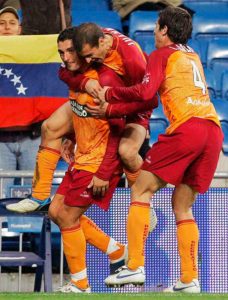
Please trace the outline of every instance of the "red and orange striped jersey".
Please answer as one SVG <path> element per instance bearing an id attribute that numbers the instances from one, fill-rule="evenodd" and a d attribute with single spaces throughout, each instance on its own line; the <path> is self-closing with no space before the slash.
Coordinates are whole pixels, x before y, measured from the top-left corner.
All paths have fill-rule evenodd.
<path id="1" fill-rule="evenodd" d="M 190 47 L 178 44 L 174 44 L 161 48 L 155 51 L 150 55 L 145 75 L 141 83 L 131 87 L 118 87 L 109 89 L 106 95 L 108 99 L 112 99 L 116 101 L 123 99 L 126 101 L 137 101 L 142 100 L 150 102 L 158 90 L 165 114 L 170 122 L 170 126 L 166 129 L 168 134 L 172 132 L 180 125 L 192 117 L 197 117 L 211 120 L 220 126 L 219 120 L 213 105 L 210 100 L 207 88 L 202 65 L 198 56 Z"/>
<path id="2" fill-rule="evenodd" d="M 69 97 L 73 113 L 73 123 L 75 134 L 76 141 L 75 162 L 75 168 L 79 170 L 85 170 L 94 173 L 97 171 L 105 155 L 110 130 L 109 129 L 109 125 L 107 120 L 98 119 L 92 118 L 89 114 L 85 109 L 86 104 L 95 105 L 93 97 L 90 96 L 86 93 L 78 93 L 71 90 L 69 92 Z M 98 79 L 98 73 L 94 70 L 90 70 L 85 73 L 87 77 L 94 79 Z"/>

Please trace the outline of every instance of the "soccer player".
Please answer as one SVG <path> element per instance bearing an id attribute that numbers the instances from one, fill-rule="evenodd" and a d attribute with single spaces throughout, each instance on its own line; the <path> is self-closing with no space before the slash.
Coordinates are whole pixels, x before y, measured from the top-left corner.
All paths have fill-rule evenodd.
<path id="1" fill-rule="evenodd" d="M 96 63 L 102 63 L 108 66 L 121 76 L 126 86 L 132 85 L 141 82 L 145 71 L 146 63 L 146 59 L 141 49 L 137 43 L 120 33 L 112 29 L 102 29 L 97 25 L 93 23 L 83 23 L 76 28 L 76 32 L 73 38 L 74 47 L 79 55 L 86 60 L 87 64 Z M 131 108 L 129 107 L 127 112 L 126 125 L 125 130 L 120 142 L 119 153 L 124 164 L 124 170 L 130 186 L 135 181 L 139 173 L 142 163 L 142 159 L 138 152 L 144 141 L 146 136 L 149 124 L 149 120 L 153 108 L 157 107 L 156 100 L 149 105 L 139 109 L 140 103 L 132 103 Z M 62 78 L 72 89 L 76 89 L 80 88 L 84 90 L 88 83 L 88 79 L 83 74 L 80 76 L 70 76 L 66 69 L 62 69 L 60 73 Z M 109 113 L 109 118 L 126 115 L 126 108 L 120 110 L 116 109 Z M 138 108 L 139 114 L 132 114 L 131 110 L 134 105 Z M 96 91 L 92 96 L 97 97 Z M 134 63 L 131 62 L 134 58 Z M 100 90 L 98 86 L 97 91 Z"/>
<path id="2" fill-rule="evenodd" d="M 97 226 L 89 220 L 83 214 L 93 203 L 105 210 L 109 209 L 110 200 L 122 174 L 122 170 L 117 152 L 119 142 L 125 123 L 124 119 L 113 119 L 109 121 L 93 118 L 84 109 L 87 103 L 94 105 L 93 98 L 86 93 L 77 93 L 70 90 L 70 100 L 73 113 L 73 123 L 76 143 L 75 160 L 70 166 L 49 208 L 49 214 L 51 218 L 60 228 L 63 240 L 64 250 L 71 276 L 71 282 L 65 286 L 61 287 L 59 291 L 66 293 L 71 292 L 77 293 L 84 292 L 90 292 L 86 268 L 86 240 L 96 246 L 104 252 L 108 253 L 112 260 L 123 258 L 127 249 L 122 245 L 114 241 L 99 230 Z M 122 81 L 115 72 L 105 66 L 100 65 L 97 70 L 88 70 L 84 73 L 100 81 L 102 85 L 106 84 L 123 85 Z M 69 49 L 73 49 L 72 44 L 72 40 L 67 39 L 58 43 L 60 55 L 69 66 L 75 64 L 76 52 L 68 53 Z M 92 183 L 101 182 L 105 189 L 100 193 L 94 195 L 92 189 L 87 187 Z M 88 229 L 90 241 L 88 238 Z"/>
<path id="3" fill-rule="evenodd" d="M 140 174 L 132 188 L 131 201 L 127 223 L 127 230 L 129 254 L 129 263 L 115 274 L 105 279 L 106 284 L 110 286 L 134 283 L 143 284 L 145 280 L 144 263 L 144 248 L 148 233 L 149 221 L 149 203 L 151 196 L 168 183 L 175 185 L 172 197 L 172 206 L 177 228 L 177 241 L 180 258 L 180 264 L 181 272 L 180 277 L 174 285 L 164 290 L 166 292 L 200 293 L 200 285 L 198 279 L 198 253 L 199 231 L 192 212 L 192 206 L 196 199 L 198 193 L 204 193 L 208 190 L 216 168 L 223 141 L 223 135 L 216 111 L 210 100 L 206 85 L 203 69 L 199 57 L 191 48 L 186 45 L 192 31 L 192 20 L 188 12 L 180 8 L 168 7 L 159 13 L 159 17 L 155 29 L 155 42 L 157 50 L 151 53 L 144 78 L 142 83 L 129 87 L 105 88 L 100 94 L 100 98 L 104 101 L 104 95 L 108 99 L 133 101 L 139 100 L 150 101 L 158 90 L 164 111 L 171 124 L 165 134 L 160 135 L 157 141 L 148 152 Z"/>
<path id="4" fill-rule="evenodd" d="M 91 44 L 88 48 L 92 50 L 91 57 L 88 58 L 88 53 L 79 53 L 86 58 L 88 63 L 95 62 L 103 63 L 112 69 L 124 79 L 126 84 L 134 84 L 141 81 L 146 68 L 146 60 L 140 48 L 135 42 L 118 32 L 108 29 L 101 30 L 101 28 L 95 24 L 91 23 L 85 23 L 75 29 L 77 37 L 74 44 L 78 43 L 79 51 L 85 46 L 85 39 L 91 39 Z M 23 212 L 33 211 L 50 202 L 49 198 L 53 173 L 60 156 L 61 136 L 70 130 L 71 109 L 68 102 L 58 110 L 47 120 L 43 123 L 42 130 L 42 145 L 38 154 L 36 169 L 34 175 L 32 197 L 23 200 L 15 204 L 8 205 L 6 209 Z M 128 115 L 127 120 L 127 124 L 120 142 L 119 152 L 122 160 L 125 166 L 125 172 L 130 182 L 133 183 L 138 175 L 142 160 L 138 152 L 145 138 L 149 123 L 149 119 L 153 107 L 156 107 L 157 104 L 155 100 L 153 103 L 132 103 L 130 107 L 122 104 L 121 110 L 113 109 L 113 113 L 110 112 L 109 118 L 122 115 Z M 86 89 L 86 91 L 95 97 L 100 87 L 97 80 L 92 79 L 82 74 L 89 65 L 83 64 L 80 70 L 81 74 L 75 72 L 73 73 L 70 65 L 66 68 L 62 68 L 60 72 L 61 79 L 65 81 L 72 90 Z M 155 212 L 151 206 L 151 224 L 154 224 L 151 228 L 155 226 L 157 222 Z M 137 115 L 134 113 L 136 109 L 141 112 Z M 131 63 L 131 57 L 134 57 L 134 64 Z M 96 187 L 101 191 L 103 187 Z M 82 41 L 79 40 L 82 35 L 83 37 Z M 92 41 L 95 41 L 95 48 Z M 95 51 L 94 58 L 92 52 Z"/>

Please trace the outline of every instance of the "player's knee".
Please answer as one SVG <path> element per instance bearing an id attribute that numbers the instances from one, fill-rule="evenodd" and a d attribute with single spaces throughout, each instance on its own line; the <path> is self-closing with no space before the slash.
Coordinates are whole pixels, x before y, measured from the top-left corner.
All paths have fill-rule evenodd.
<path id="1" fill-rule="evenodd" d="M 123 144 L 119 146 L 119 154 L 123 162 L 128 165 L 132 163 L 131 162 L 135 161 L 137 158 L 138 153 L 138 149 L 135 147 L 129 147 L 129 145 L 125 144 Z"/>
<path id="2" fill-rule="evenodd" d="M 51 204 L 48 211 L 48 215 L 51 220 L 56 224 L 58 224 L 58 211 L 56 209 L 52 208 Z"/>
<path id="3" fill-rule="evenodd" d="M 179 220 L 185 219 L 188 218 L 189 214 L 191 214 L 191 208 L 187 206 L 181 204 L 175 203 L 173 203 L 172 206 L 172 210 L 174 214 L 176 219 Z"/>
<path id="4" fill-rule="evenodd" d="M 50 133 L 52 132 L 49 120 L 48 119 L 46 120 L 42 123 L 41 129 L 42 135 L 43 137 L 47 137 L 52 134 Z"/>

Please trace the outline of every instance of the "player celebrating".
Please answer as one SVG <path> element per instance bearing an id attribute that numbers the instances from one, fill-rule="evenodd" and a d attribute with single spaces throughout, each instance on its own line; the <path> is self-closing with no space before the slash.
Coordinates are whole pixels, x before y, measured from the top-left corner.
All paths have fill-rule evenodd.
<path id="1" fill-rule="evenodd" d="M 158 90 L 164 110 L 170 124 L 165 134 L 159 136 L 158 140 L 148 152 L 140 174 L 132 188 L 131 203 L 128 216 L 127 227 L 129 254 L 129 260 L 127 266 L 122 268 L 114 275 L 110 275 L 105 281 L 109 286 L 137 283 L 143 284 L 145 280 L 144 265 L 144 248 L 148 232 L 149 220 L 149 203 L 151 196 L 168 183 L 175 185 L 172 200 L 172 206 L 177 228 L 177 241 L 180 258 L 181 269 L 180 280 L 164 292 L 175 292 L 200 293 L 200 288 L 198 277 L 198 267 L 197 262 L 199 235 L 198 227 L 192 212 L 192 206 L 198 194 L 206 192 L 209 187 L 215 171 L 222 146 L 223 136 L 219 121 L 214 107 L 209 98 L 202 66 L 198 55 L 186 44 L 192 32 L 192 20 L 188 12 L 180 8 L 169 7 L 160 12 L 155 31 L 155 42 L 157 50 L 151 53 L 144 78 L 140 84 L 127 88 L 106 88 L 98 94 L 102 100 L 109 99 L 132 101 L 141 100 L 149 102 Z"/>

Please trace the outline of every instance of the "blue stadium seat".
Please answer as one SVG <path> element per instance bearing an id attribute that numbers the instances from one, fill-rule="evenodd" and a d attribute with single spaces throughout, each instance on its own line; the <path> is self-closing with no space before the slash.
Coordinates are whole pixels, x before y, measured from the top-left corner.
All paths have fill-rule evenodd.
<path id="1" fill-rule="evenodd" d="M 211 99 L 215 99 L 216 97 L 216 81 L 215 76 L 212 70 L 207 68 L 204 68 L 204 72 L 206 81 L 209 94 Z"/>
<path id="2" fill-rule="evenodd" d="M 227 122 L 228 124 L 228 102 L 226 101 L 224 101 L 220 99 L 215 99 L 212 101 L 214 105 L 220 121 L 223 122 Z"/>
<path id="3" fill-rule="evenodd" d="M 203 0 L 186 0 L 185 2 L 184 0 L 184 5 L 191 9 L 195 12 L 196 15 L 200 13 L 204 13 L 206 14 L 209 10 L 218 12 L 217 11 L 225 9 L 225 10 L 228 9 L 227 1 L 223 1 L 219 0 L 218 1 L 214 0 L 213 1 Z"/>
<path id="4" fill-rule="evenodd" d="M 57 166 L 56 167 L 56 171 L 65 171 L 67 170 L 69 165 L 61 158 L 58 162 Z M 57 183 L 57 185 L 61 183 L 62 182 L 62 178 L 53 178 L 53 180 L 52 184 L 56 185 Z"/>
<path id="5" fill-rule="evenodd" d="M 223 147 L 223 151 L 224 155 L 228 156 L 228 122 L 221 122 L 222 128 L 224 135 Z"/>
<path id="6" fill-rule="evenodd" d="M 227 100 L 228 102 L 228 71 L 227 71 L 223 73 L 222 78 L 222 98 L 223 100 Z"/>
<path id="7" fill-rule="evenodd" d="M 167 127 L 169 124 L 169 122 L 164 114 L 162 105 L 159 101 L 159 104 L 157 108 L 153 110 L 151 117 L 152 120 L 156 120 L 159 121 L 164 122 Z"/>
<path id="8" fill-rule="evenodd" d="M 153 119 L 150 119 L 149 123 L 150 129 L 150 139 L 149 143 L 151 147 L 156 141 L 157 143 L 158 137 L 160 134 L 164 134 L 166 129 L 166 124 L 162 121 L 157 120 Z"/>
<path id="9" fill-rule="evenodd" d="M 214 105 L 219 118 L 219 120 L 220 120 L 224 135 L 223 147 L 223 151 L 225 155 L 228 155 L 228 101 L 218 100 L 214 99 L 213 102 Z"/>
<path id="10" fill-rule="evenodd" d="M 92 14 L 90 10 L 85 10 L 83 11 L 78 12 L 76 11 L 72 11 L 72 25 L 75 26 L 85 22 L 92 22 L 96 23 L 102 27 L 105 27 L 112 28 L 121 32 L 123 31 L 122 25 L 120 17 L 117 12 L 112 11 L 108 10 L 100 10 L 96 11 L 94 10 Z"/>
<path id="11" fill-rule="evenodd" d="M 131 13 L 129 21 L 129 37 L 133 39 L 138 42 L 144 51 L 149 54 L 150 53 L 155 49 L 154 42 L 154 30 L 158 16 L 158 12 L 156 11 L 135 11 Z"/>
<path id="12" fill-rule="evenodd" d="M 204 65 L 206 65 L 207 51 L 208 46 L 211 40 L 212 40 L 216 37 L 228 38 L 228 24 L 227 20 L 228 12 L 228 2 L 221 2 L 224 4 L 215 6 L 211 3 L 210 7 L 207 11 L 200 10 L 194 15 L 193 20 L 193 29 L 192 38 L 198 40 L 200 44 L 201 52 L 201 58 Z"/>
<path id="13" fill-rule="evenodd" d="M 169 123 L 166 117 L 163 112 L 163 109 L 161 104 L 160 102 L 158 108 L 154 109 L 151 116 L 149 125 L 150 127 L 150 145 L 152 145 L 155 141 L 156 143 L 159 134 L 165 133 L 166 128 L 168 127 Z"/>
<path id="14" fill-rule="evenodd" d="M 98 0 L 100 1 L 94 0 L 75 0 L 73 1 L 72 2 L 72 11 L 75 11 L 79 13 L 80 15 L 80 11 L 83 10 L 87 10 L 91 12 L 92 12 L 95 10 L 109 10 L 109 5 L 107 1 L 105 0 Z"/>
<path id="15" fill-rule="evenodd" d="M 216 80 L 216 86 L 217 92 L 220 97 L 221 93 L 221 82 L 223 73 L 228 69 L 228 39 L 215 39 L 210 42 L 208 47 L 207 62 L 207 67 L 213 70 Z"/>
<path id="16" fill-rule="evenodd" d="M 190 39 L 189 38 L 188 45 L 189 46 L 199 55 L 200 59 L 201 57 L 201 52 L 200 45 L 198 40 Z"/>

